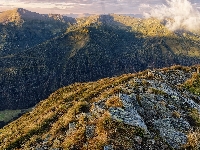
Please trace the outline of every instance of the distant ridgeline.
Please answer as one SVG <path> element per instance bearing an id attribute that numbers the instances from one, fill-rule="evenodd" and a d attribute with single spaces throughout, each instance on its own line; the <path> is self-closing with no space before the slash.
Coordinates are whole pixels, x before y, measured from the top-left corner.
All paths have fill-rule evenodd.
<path id="1" fill-rule="evenodd" d="M 175 64 L 179 64 L 187 66 L 200 63 L 200 37 L 198 32 L 180 31 L 175 33 L 168 30 L 159 20 L 153 19 L 140 19 L 119 15 L 112 15 L 95 15 L 74 20 L 70 18 L 69 21 L 62 21 L 56 24 L 60 17 L 53 15 L 48 23 L 33 20 L 32 23 L 25 21 L 21 24 L 2 22 L 2 31 L 0 36 L 2 53 L 0 60 L 0 109 L 9 109 L 26 108 L 31 107 L 57 89 L 75 82 L 80 82 L 93 81 L 101 78 L 136 72 L 149 68 L 159 68 Z M 26 10 L 22 11 L 26 14 Z"/>
<path id="2" fill-rule="evenodd" d="M 64 17 L 60 15 L 43 15 L 20 8 L 17 9 L 11 10 L 10 10 L 0 13 L 0 53 L 1 55 L 12 54 L 16 52 L 22 51 L 31 47 L 33 47 L 54 37 L 62 34 L 66 29 L 69 25 L 75 22 L 75 19 L 68 17 Z"/>

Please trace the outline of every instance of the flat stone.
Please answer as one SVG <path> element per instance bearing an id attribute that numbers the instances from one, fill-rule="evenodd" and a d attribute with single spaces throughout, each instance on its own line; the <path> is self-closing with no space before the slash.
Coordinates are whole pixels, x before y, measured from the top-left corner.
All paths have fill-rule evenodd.
<path id="1" fill-rule="evenodd" d="M 183 133 L 177 130 L 177 128 L 174 128 L 173 121 L 171 118 L 164 118 L 166 119 L 161 119 L 154 121 L 154 124 L 155 128 L 159 130 L 160 134 L 161 137 L 173 148 L 179 149 L 182 145 L 186 144 L 187 140 L 187 136 Z"/>
<path id="2" fill-rule="evenodd" d="M 170 129 L 160 128 L 160 134 L 163 139 L 173 148 L 179 149 L 182 145 L 186 144 L 187 140 L 187 136 L 183 133 L 175 130 L 174 129 Z"/>
<path id="3" fill-rule="evenodd" d="M 110 108 L 109 111 L 111 115 L 111 116 L 114 120 L 121 121 L 122 121 L 127 124 L 130 125 L 142 128 L 144 130 L 147 132 L 147 127 L 144 122 L 142 118 L 137 112 L 134 108 L 131 110 L 127 111 L 122 109 L 116 108 Z"/>
<path id="4" fill-rule="evenodd" d="M 112 145 L 106 145 L 105 147 L 104 145 L 104 150 L 114 150 Z"/>

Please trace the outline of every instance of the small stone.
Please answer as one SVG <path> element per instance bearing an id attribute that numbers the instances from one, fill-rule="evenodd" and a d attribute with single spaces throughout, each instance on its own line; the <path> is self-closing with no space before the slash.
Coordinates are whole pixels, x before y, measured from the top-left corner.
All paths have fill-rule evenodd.
<path id="1" fill-rule="evenodd" d="M 105 147 L 104 145 L 104 150 L 113 150 L 113 146 L 111 145 L 106 145 Z"/>
<path id="2" fill-rule="evenodd" d="M 149 142 L 154 145 L 155 144 L 155 140 L 154 139 L 150 139 Z"/>
<path id="3" fill-rule="evenodd" d="M 88 138 L 92 138 L 94 136 L 95 130 L 95 126 L 86 126 L 86 137 Z"/>
<path id="4" fill-rule="evenodd" d="M 70 124 L 69 122 L 69 130 L 71 131 L 75 129 L 76 125 L 76 123 L 75 122 L 71 122 Z"/>
<path id="5" fill-rule="evenodd" d="M 139 144 L 143 143 L 142 142 L 142 138 L 139 136 L 137 136 L 133 139 Z"/>
<path id="6" fill-rule="evenodd" d="M 168 145 L 162 145 L 162 147 L 161 145 L 162 149 L 167 149 L 168 147 Z"/>

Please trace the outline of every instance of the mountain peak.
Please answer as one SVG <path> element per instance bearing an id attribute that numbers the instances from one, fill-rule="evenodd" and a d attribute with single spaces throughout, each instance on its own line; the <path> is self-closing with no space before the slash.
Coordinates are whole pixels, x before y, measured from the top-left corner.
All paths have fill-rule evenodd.
<path id="1" fill-rule="evenodd" d="M 10 22 L 19 22 L 21 20 L 20 16 L 18 12 L 18 9 L 15 9 L 11 10 L 3 11 L 0 15 L 0 23 L 6 24 Z"/>
<path id="2" fill-rule="evenodd" d="M 49 14 L 51 15 L 43 14 L 38 14 L 40 13 L 30 11 L 23 8 L 15 8 L 15 9 L 4 11 L 0 13 L 0 23 L 6 24 L 11 22 L 16 24 L 17 25 L 21 24 L 25 21 L 36 20 L 44 21 L 48 21 L 52 20 L 60 22 L 70 22 L 68 21 L 74 22 L 72 17 L 63 17 L 62 15 L 56 14 Z"/>
<path id="3" fill-rule="evenodd" d="M 28 12 L 32 12 L 30 11 L 29 11 L 23 8 L 18 8 L 14 9 L 17 10 L 15 11 L 21 14 L 24 14 Z"/>
<path id="4" fill-rule="evenodd" d="M 47 18 L 43 15 L 35 12 L 34 12 L 21 8 L 17 8 L 16 11 L 20 16 L 23 20 L 31 20 L 29 19 L 34 20 L 43 20 Z"/>
<path id="5" fill-rule="evenodd" d="M 45 20 L 47 17 L 38 13 L 34 12 L 32 12 L 28 10 L 21 8 L 16 8 L 12 10 L 9 10 L 5 11 L 0 14 L 0 23 L 2 23 L 6 24 L 10 22 L 12 22 L 16 24 L 20 24 L 21 23 L 25 20 Z"/>

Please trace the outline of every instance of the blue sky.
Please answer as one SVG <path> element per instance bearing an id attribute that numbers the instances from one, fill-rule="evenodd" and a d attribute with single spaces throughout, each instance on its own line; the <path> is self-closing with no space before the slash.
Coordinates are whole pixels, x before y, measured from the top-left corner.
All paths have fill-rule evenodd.
<path id="1" fill-rule="evenodd" d="M 33 11 L 41 13 L 57 13 L 61 14 L 76 13 L 91 13 L 95 14 L 112 13 L 117 13 L 124 14 L 122 13 L 131 14 L 141 14 L 149 9 L 149 7 L 152 7 L 156 5 L 166 4 L 165 0 L 0 0 L 0 11 L 3 11 L 7 9 L 20 8 L 24 8 Z M 195 7 L 200 8 L 200 0 L 189 0 Z"/>

